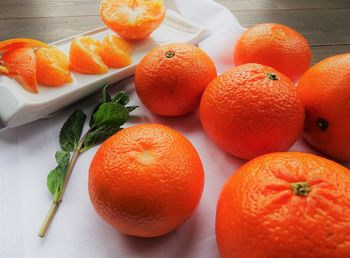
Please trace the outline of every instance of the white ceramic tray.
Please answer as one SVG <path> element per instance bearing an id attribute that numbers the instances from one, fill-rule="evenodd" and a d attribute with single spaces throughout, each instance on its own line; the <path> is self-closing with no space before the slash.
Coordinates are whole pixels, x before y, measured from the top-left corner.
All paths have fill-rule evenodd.
<path id="1" fill-rule="evenodd" d="M 177 13 L 168 9 L 166 16 L 160 27 L 154 32 L 149 39 L 133 44 L 132 62 L 129 66 L 119 69 L 110 69 L 107 73 L 100 75 L 87 75 L 72 72 L 73 82 L 62 87 L 56 88 L 43 87 L 39 85 L 39 94 L 33 94 L 23 89 L 15 80 L 8 77 L 0 75 L 0 129 L 6 127 L 15 127 L 42 118 L 46 117 L 58 110 L 74 102 L 79 100 L 96 91 L 108 83 L 114 83 L 130 76 L 134 74 L 136 66 L 149 50 L 159 45 L 174 42 L 184 42 L 196 44 L 205 37 L 205 30 L 185 19 Z M 82 35 L 88 35 L 100 40 L 113 32 L 106 27 L 102 27 L 51 43 L 67 54 L 68 54 L 71 42 L 74 37 Z"/>

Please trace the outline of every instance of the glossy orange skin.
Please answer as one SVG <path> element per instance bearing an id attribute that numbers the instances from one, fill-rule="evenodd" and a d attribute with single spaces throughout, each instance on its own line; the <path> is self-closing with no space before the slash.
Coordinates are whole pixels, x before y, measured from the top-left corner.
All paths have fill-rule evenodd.
<path id="1" fill-rule="evenodd" d="M 37 93 L 38 91 L 37 87 L 36 72 L 36 61 L 34 52 L 31 47 L 18 47 L 3 53 L 1 59 L 4 63 L 9 72 L 9 75 L 17 80 L 24 88 L 33 93 Z"/>
<path id="2" fill-rule="evenodd" d="M 297 94 L 296 87 L 287 77 L 270 67 L 257 64 L 245 64 L 234 68 L 220 75 L 210 83 L 203 94 L 200 106 L 200 120 L 205 131 L 214 142 L 225 151 L 236 157 L 248 160 L 266 153 L 280 151 L 286 151 L 293 145 L 300 135 L 302 131 L 304 120 L 304 108 Z M 267 73 L 273 74 L 277 76 L 278 80 L 272 80 L 268 78 Z"/>
<path id="3" fill-rule="evenodd" d="M 290 153 L 275 153 L 261 156 L 245 164 L 232 176 L 228 180 L 224 186 L 218 201 L 216 217 L 216 235 L 218 247 L 222 258 L 345 258 L 350 257 L 350 170 L 332 161 L 307 153 Z M 310 190 L 306 195 L 294 194 L 291 187 L 295 182 L 308 182 Z"/>
<path id="4" fill-rule="evenodd" d="M 306 108 L 306 119 L 304 131 L 304 137 L 313 147 L 335 159 L 343 161 L 350 161 L 350 53 L 327 58 L 310 68 L 301 78 L 298 84 L 298 93 Z M 327 120 L 328 128 L 318 126 L 319 119 Z"/>
<path id="5" fill-rule="evenodd" d="M 141 61 L 136 70 L 135 77 L 135 81 L 136 91 L 140 99 L 147 108 L 153 113 L 164 116 L 180 116 L 195 110 L 198 106 L 203 92 L 209 83 L 216 77 L 217 73 L 214 63 L 206 53 L 197 47 L 190 44 L 177 43 L 160 46 L 150 51 Z"/>
<path id="6" fill-rule="evenodd" d="M 37 68 L 37 75 L 36 73 L 38 83 L 42 84 L 42 85 L 54 87 L 61 86 L 72 81 L 72 78 L 69 69 L 69 61 L 66 55 L 62 51 L 55 47 L 47 47 L 38 49 L 35 53 Z"/>
<path id="7" fill-rule="evenodd" d="M 163 0 L 105 0 L 101 2 L 100 11 L 100 15 L 104 23 L 112 30 L 125 39 L 134 40 L 141 40 L 147 38 L 155 29 L 159 27 L 165 16 L 165 8 Z"/>
<path id="8" fill-rule="evenodd" d="M 294 30 L 284 25 L 271 23 L 264 23 L 262 24 L 258 24 L 250 28 L 245 32 L 242 35 L 235 46 L 234 53 L 234 64 L 239 65 L 247 63 L 257 63 L 272 67 L 289 77 L 292 81 L 296 81 L 309 67 L 311 60 L 311 49 L 306 39 L 300 34 Z"/>
<path id="9" fill-rule="evenodd" d="M 95 155 L 90 166 L 89 183 L 89 192 L 91 201 L 97 212 L 103 219 L 124 234 L 143 237 L 154 237 L 166 234 L 177 228 L 189 218 L 199 203 L 204 183 L 204 176 L 202 164 L 197 152 L 191 143 L 178 132 L 168 127 L 157 124 L 144 124 L 127 128 L 119 132 L 103 143 Z"/>

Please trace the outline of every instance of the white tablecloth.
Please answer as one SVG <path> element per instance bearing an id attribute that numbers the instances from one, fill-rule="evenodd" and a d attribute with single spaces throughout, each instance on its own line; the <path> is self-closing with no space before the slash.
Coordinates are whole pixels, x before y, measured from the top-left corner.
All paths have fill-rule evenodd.
<path id="1" fill-rule="evenodd" d="M 87 186 L 89 163 L 98 147 L 90 150 L 79 158 L 70 181 L 61 206 L 45 239 L 40 239 L 37 234 L 51 202 L 51 197 L 46 188 L 46 178 L 49 171 L 56 166 L 54 158 L 55 151 L 59 149 L 58 138 L 60 127 L 75 108 L 81 108 L 89 114 L 97 102 L 98 96 L 93 96 L 64 110 L 51 118 L 38 121 L 17 128 L 0 131 L 0 257 L 85 257 L 172 258 L 212 258 L 219 257 L 215 240 L 215 214 L 217 198 L 224 182 L 243 162 L 225 153 L 212 143 L 202 130 L 197 113 L 177 118 L 162 118 L 152 115 L 139 101 L 134 91 L 133 77 L 119 83 L 113 90 L 124 89 L 130 94 L 132 104 L 142 106 L 134 112 L 135 117 L 125 126 L 142 123 L 153 122 L 164 124 L 180 131 L 194 144 L 202 160 L 205 170 L 205 186 L 200 205 L 191 219 L 174 232 L 163 237 L 152 239 L 135 238 L 122 235 L 102 220 L 95 212 L 89 200 Z M 212 35 L 199 44 L 214 60 L 220 72 L 232 66 L 232 52 L 234 42 L 243 30 L 228 9 L 210 0 L 175 0 L 178 8 L 182 14 L 196 23 L 209 29 Z M 299 140 L 290 150 L 314 152 L 303 141 Z"/>

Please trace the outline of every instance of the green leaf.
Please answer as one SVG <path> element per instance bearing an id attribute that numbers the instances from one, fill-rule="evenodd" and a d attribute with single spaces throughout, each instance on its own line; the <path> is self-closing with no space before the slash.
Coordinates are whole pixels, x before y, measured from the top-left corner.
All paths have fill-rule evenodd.
<path id="1" fill-rule="evenodd" d="M 129 117 L 129 112 L 127 108 L 120 104 L 112 102 L 107 102 L 109 103 L 104 103 L 100 105 L 92 117 L 91 127 L 95 127 L 96 128 L 102 126 L 119 127 L 127 121 Z"/>
<path id="2" fill-rule="evenodd" d="M 121 130 L 123 128 L 118 127 L 102 126 L 92 131 L 87 134 L 84 140 L 83 146 L 81 150 L 81 152 L 84 152 L 97 145 L 103 142 L 113 135 L 117 132 Z"/>
<path id="3" fill-rule="evenodd" d="M 70 158 L 70 153 L 68 152 L 62 151 L 58 151 L 55 156 L 58 165 L 55 169 L 51 170 L 47 177 L 47 186 L 49 190 L 52 195 L 54 201 L 57 201 L 62 191 L 64 186 L 64 182 L 66 173 Z"/>
<path id="4" fill-rule="evenodd" d="M 110 85 L 108 83 L 104 88 L 103 86 L 103 90 L 102 88 L 100 99 L 101 103 L 106 103 L 111 101 L 112 99 L 110 95 L 108 94 L 107 90 Z"/>
<path id="5" fill-rule="evenodd" d="M 127 108 L 129 113 L 133 111 L 134 110 L 140 106 L 128 106 L 125 108 Z"/>
<path id="6" fill-rule="evenodd" d="M 114 97 L 113 96 L 112 102 L 117 103 L 118 103 L 124 106 L 129 103 L 130 100 L 127 94 L 123 91 L 119 91 L 119 93 L 118 91 Z"/>
<path id="7" fill-rule="evenodd" d="M 59 140 L 61 147 L 64 151 L 68 151 L 70 152 L 76 150 L 78 143 L 80 139 L 83 128 L 85 122 L 86 116 L 84 112 L 78 109 L 74 111 L 74 112 L 68 119 L 64 124 L 60 132 L 59 139 Z"/>

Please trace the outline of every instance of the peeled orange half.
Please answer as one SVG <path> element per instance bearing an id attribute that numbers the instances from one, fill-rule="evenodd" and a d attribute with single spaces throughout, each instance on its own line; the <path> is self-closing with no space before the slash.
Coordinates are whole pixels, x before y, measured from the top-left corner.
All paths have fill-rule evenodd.
<path id="1" fill-rule="evenodd" d="M 10 76 L 14 78 L 25 88 L 30 91 L 34 93 L 38 92 L 37 88 L 36 71 L 36 64 L 35 53 L 31 47 L 20 47 L 12 50 L 6 51 L 2 56 L 2 60 L 5 64 L 6 68 L 4 68 L 8 70 Z"/>
<path id="2" fill-rule="evenodd" d="M 37 67 L 37 79 L 40 84 L 47 86 L 59 86 L 72 81 L 69 69 L 69 62 L 67 56 L 61 51 L 55 47 L 50 47 L 46 48 L 41 48 L 35 52 Z"/>
<path id="3" fill-rule="evenodd" d="M 44 42 L 33 39 L 27 38 L 13 38 L 15 39 L 11 39 L 5 40 L 0 42 L 0 52 L 5 52 L 20 47 L 25 47 L 23 46 L 34 48 L 42 47 L 46 47 L 49 46 L 45 43 Z"/>
<path id="4" fill-rule="evenodd" d="M 119 34 L 122 38 L 133 40 L 139 40 L 147 38 L 161 23 L 165 15 L 165 8 L 163 0 L 104 0 L 101 4 L 100 11 L 100 15 L 105 24 L 112 30 Z"/>
<path id="5" fill-rule="evenodd" d="M 105 37 L 102 42 L 102 48 L 101 57 L 106 65 L 110 67 L 119 68 L 124 67 L 130 64 L 131 63 L 131 59 L 130 55 L 132 50 L 131 47 L 126 41 L 119 37 L 115 35 L 110 35 L 106 37 Z"/>
<path id="6" fill-rule="evenodd" d="M 70 53 L 69 62 L 70 60 L 69 68 L 74 71 L 79 73 L 90 74 L 99 74 L 107 72 L 108 68 L 100 56 L 102 49 L 102 43 L 90 37 L 86 36 L 82 36 L 74 39 L 71 45 L 70 49 Z"/>

